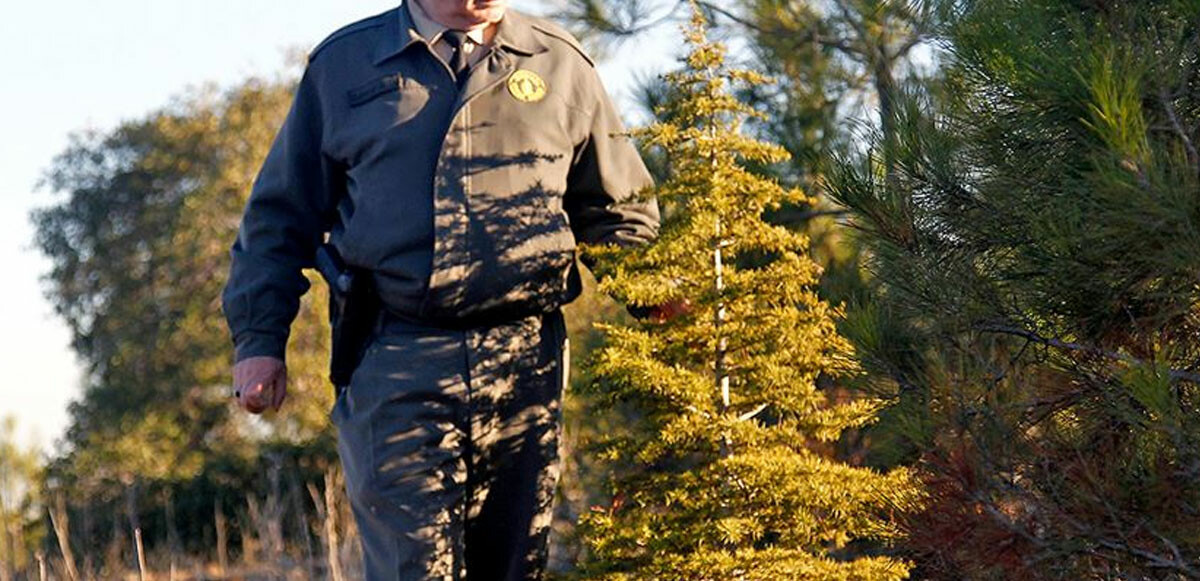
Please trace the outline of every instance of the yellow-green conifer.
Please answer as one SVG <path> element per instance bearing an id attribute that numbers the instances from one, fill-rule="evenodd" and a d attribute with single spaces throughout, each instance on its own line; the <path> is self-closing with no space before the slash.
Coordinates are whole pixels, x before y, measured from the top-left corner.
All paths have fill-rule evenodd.
<path id="1" fill-rule="evenodd" d="M 603 396 L 635 417 L 623 432 L 611 434 L 601 447 L 612 474 L 612 504 L 595 508 L 580 520 L 589 555 L 578 571 L 584 578 L 712 580 L 875 580 L 907 578 L 909 563 L 858 548 L 886 543 L 901 532 L 891 517 L 919 502 L 921 492 L 905 469 L 882 473 L 837 462 L 826 450 L 845 430 L 870 423 L 881 405 L 875 401 L 838 398 L 816 386 L 819 375 L 834 379 L 858 372 L 849 343 L 836 332 L 840 310 L 823 301 L 815 291 L 821 268 L 808 257 L 805 236 L 764 220 L 764 212 L 810 199 L 801 191 L 786 188 L 747 169 L 784 160 L 783 149 L 743 134 L 742 123 L 758 114 L 731 93 L 740 84 L 766 82 L 758 73 L 726 67 L 724 46 L 706 39 L 704 17 L 697 11 L 685 35 L 691 49 L 684 70 L 666 76 L 674 97 L 658 111 L 659 121 L 632 133 L 646 145 L 663 151 L 670 167 L 670 177 L 652 189 L 666 215 L 657 242 L 642 248 L 592 247 L 601 290 L 623 302 L 643 306 L 688 301 L 688 311 L 664 322 L 647 319 L 633 326 L 603 325 L 607 341 L 593 362 Z"/>

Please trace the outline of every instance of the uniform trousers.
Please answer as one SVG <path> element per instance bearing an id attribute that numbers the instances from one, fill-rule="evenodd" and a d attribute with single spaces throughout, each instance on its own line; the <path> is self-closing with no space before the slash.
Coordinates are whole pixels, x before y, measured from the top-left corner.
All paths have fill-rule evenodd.
<path id="1" fill-rule="evenodd" d="M 568 341 L 561 310 L 494 325 L 456 330 L 426 326 L 389 317 L 382 319 L 360 365 L 338 397 L 330 415 L 339 432 L 339 452 L 346 476 L 346 486 L 363 547 L 365 576 L 368 580 L 449 580 L 498 581 L 541 579 L 547 558 L 552 503 L 559 474 L 558 441 L 561 430 L 561 399 L 567 376 Z"/>

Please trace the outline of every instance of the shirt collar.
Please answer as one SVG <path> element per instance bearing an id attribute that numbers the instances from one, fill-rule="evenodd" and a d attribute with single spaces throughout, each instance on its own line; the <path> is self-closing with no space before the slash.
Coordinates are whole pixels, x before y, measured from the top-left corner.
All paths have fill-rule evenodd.
<path id="1" fill-rule="evenodd" d="M 413 27 L 417 33 L 431 45 L 436 44 L 440 37 L 449 27 L 435 20 L 428 15 L 417 0 L 406 0 L 405 4 L 409 5 L 409 10 Z M 485 28 L 481 27 L 467 32 L 466 36 L 478 46 L 483 45 Z"/>
<path id="2" fill-rule="evenodd" d="M 377 53 L 374 61 L 376 65 L 402 52 L 415 43 L 427 39 L 418 29 L 416 13 L 422 11 L 413 0 L 403 0 L 402 4 L 393 10 L 394 14 L 385 15 L 383 35 L 377 48 Z M 493 44 L 528 56 L 548 50 L 547 46 L 537 39 L 530 23 L 522 14 L 510 8 L 496 25 L 496 30 L 492 40 Z M 439 24 L 439 34 L 447 28 Z"/>

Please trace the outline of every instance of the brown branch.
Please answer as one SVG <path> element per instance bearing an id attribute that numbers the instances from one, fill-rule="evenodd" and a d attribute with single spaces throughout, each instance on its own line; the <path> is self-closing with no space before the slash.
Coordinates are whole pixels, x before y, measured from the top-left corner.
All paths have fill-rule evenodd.
<path id="1" fill-rule="evenodd" d="M 680 2 L 676 4 L 662 16 L 646 21 L 649 16 L 640 14 L 634 16 L 627 22 L 618 22 L 602 12 L 592 15 L 587 9 L 577 14 L 567 14 L 566 19 L 596 30 L 602 35 L 607 35 L 618 40 L 633 36 L 654 28 L 674 18 L 677 11 L 684 3 Z"/>
<path id="2" fill-rule="evenodd" d="M 1148 365 L 1143 360 L 1127 355 L 1073 342 L 1068 342 L 1053 338 L 1046 338 L 1028 330 L 1000 325 L 978 325 L 974 328 L 979 331 L 1011 335 L 1021 337 L 1048 346 L 1064 350 L 1080 352 L 1102 357 L 1108 359 L 1138 365 Z M 1200 384 L 1200 374 L 1184 370 L 1170 369 L 1169 376 L 1172 381 L 1185 381 Z"/>
<path id="3" fill-rule="evenodd" d="M 670 20 L 674 19 L 677 12 L 682 3 L 679 3 L 666 13 L 659 17 L 643 23 L 639 25 L 634 25 L 627 28 L 619 28 L 613 24 L 606 27 L 606 31 L 615 34 L 622 36 L 632 36 L 642 32 L 656 27 Z"/>
<path id="4" fill-rule="evenodd" d="M 70 543 L 70 533 L 69 514 L 66 507 L 65 496 L 60 492 L 56 492 L 53 503 L 48 510 L 50 519 L 62 554 L 68 580 L 77 581 L 80 577 L 76 565 L 73 552 Z"/>
<path id="5" fill-rule="evenodd" d="M 910 38 L 893 53 L 888 57 L 892 60 L 898 60 L 904 57 L 913 49 L 927 38 L 927 33 L 923 32 L 915 32 Z"/>
<path id="6" fill-rule="evenodd" d="M 1098 544 L 1111 550 L 1121 552 L 1145 559 L 1151 568 L 1169 569 L 1193 579 L 1200 579 L 1200 571 L 1188 565 L 1184 562 L 1177 562 L 1152 552 L 1132 546 L 1126 543 L 1113 541 L 1109 539 L 1100 538 L 1093 540 Z"/>
<path id="7" fill-rule="evenodd" d="M 844 209 L 827 209 L 823 210 L 810 210 L 789 217 L 799 220 L 806 220 L 819 217 L 828 216 L 833 216 L 838 217 L 852 214 L 851 211 Z"/>
<path id="8" fill-rule="evenodd" d="M 721 15 L 737 24 L 762 35 L 772 36 L 783 35 L 792 35 L 798 45 L 811 42 L 815 42 L 826 48 L 834 49 L 848 55 L 855 55 L 860 54 L 852 46 L 838 39 L 831 39 L 818 33 L 814 27 L 809 30 L 806 35 L 797 37 L 794 30 L 787 29 L 783 27 L 766 27 L 746 19 L 714 3 L 713 2 L 697 2 L 706 9 Z"/>
<path id="9" fill-rule="evenodd" d="M 719 14 L 733 21 L 738 24 L 746 27 L 761 33 L 766 33 L 771 32 L 752 22 L 743 18 L 728 10 L 711 2 L 698 2 L 699 5 L 706 9 Z M 680 4 L 686 3 L 681 1 Z"/>
<path id="10" fill-rule="evenodd" d="M 1189 163 L 1195 167 L 1199 176 L 1200 174 L 1200 154 L 1177 115 L 1175 108 L 1165 88 L 1160 87 L 1159 94 L 1159 100 L 1175 132 L 1182 141 L 1188 156 Z"/>

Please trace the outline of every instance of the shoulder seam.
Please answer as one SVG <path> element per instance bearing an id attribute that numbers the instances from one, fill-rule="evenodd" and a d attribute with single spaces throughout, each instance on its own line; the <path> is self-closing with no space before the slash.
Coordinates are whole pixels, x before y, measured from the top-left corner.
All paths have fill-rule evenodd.
<path id="1" fill-rule="evenodd" d="M 389 13 L 379 14 L 347 25 L 337 30 L 332 33 L 319 43 L 309 52 L 308 61 L 310 62 L 323 50 L 331 44 L 341 39 L 354 33 L 369 29 L 378 27 L 384 24 L 383 19 L 384 15 Z"/>
<path id="2" fill-rule="evenodd" d="M 577 39 L 564 31 L 560 30 L 556 27 L 549 26 L 539 18 L 537 19 L 530 19 L 530 26 L 538 31 L 562 41 L 570 46 L 583 57 L 588 64 L 594 67 L 596 66 L 594 59 L 589 55 L 585 51 Z"/>

